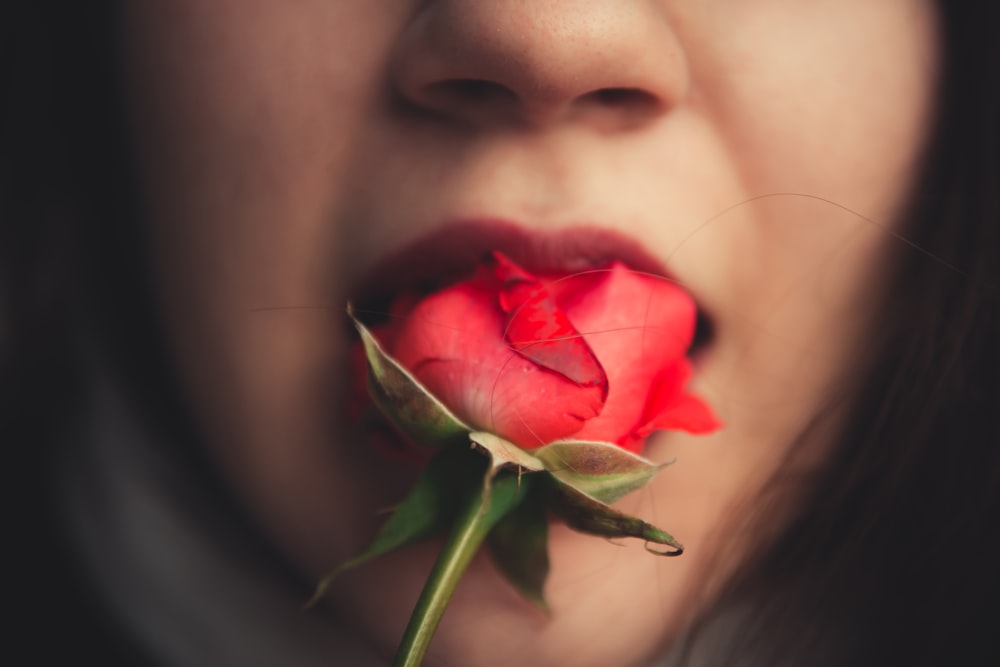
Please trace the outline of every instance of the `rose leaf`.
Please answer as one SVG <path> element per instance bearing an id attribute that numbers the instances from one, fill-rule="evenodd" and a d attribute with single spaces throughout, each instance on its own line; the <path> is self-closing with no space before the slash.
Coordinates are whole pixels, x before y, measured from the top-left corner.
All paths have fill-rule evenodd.
<path id="1" fill-rule="evenodd" d="M 454 522 L 460 497 L 468 492 L 470 486 L 483 479 L 483 458 L 463 447 L 446 449 L 431 460 L 406 498 L 396 507 L 375 538 L 365 551 L 341 564 L 322 578 L 307 606 L 311 606 L 323 596 L 336 576 L 345 571 L 365 563 L 370 560 L 424 540 L 443 531 Z"/>
<path id="2" fill-rule="evenodd" d="M 546 614 L 549 610 L 542 591 L 549 572 L 549 561 L 547 545 L 548 533 L 548 515 L 537 476 L 528 476 L 523 481 L 527 494 L 524 501 L 497 523 L 488 537 L 488 545 L 494 561 L 498 568 L 522 595 Z"/>
<path id="3" fill-rule="evenodd" d="M 558 441 L 534 451 L 534 455 L 545 465 L 545 469 L 564 484 L 603 503 L 609 504 L 647 484 L 665 465 L 652 462 L 613 443 L 582 441 Z"/>
<path id="4" fill-rule="evenodd" d="M 566 484 L 554 476 L 549 476 L 551 493 L 549 504 L 551 509 L 567 526 L 576 531 L 607 538 L 635 537 L 654 543 L 671 547 L 667 552 L 646 548 L 654 553 L 666 556 L 680 556 L 684 547 L 668 533 L 640 519 L 622 513 Z"/>
<path id="5" fill-rule="evenodd" d="M 414 441 L 425 446 L 439 448 L 451 443 L 462 441 L 471 430 L 434 396 L 411 374 L 385 351 L 369 330 L 354 317 L 350 306 L 347 311 L 361 336 L 368 364 L 368 388 L 374 402 L 381 412 Z"/>

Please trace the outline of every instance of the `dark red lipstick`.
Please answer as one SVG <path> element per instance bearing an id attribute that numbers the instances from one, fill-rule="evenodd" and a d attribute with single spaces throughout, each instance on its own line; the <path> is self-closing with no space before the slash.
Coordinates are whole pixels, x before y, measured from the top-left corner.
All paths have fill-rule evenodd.
<path id="1" fill-rule="evenodd" d="M 448 224 L 400 249 L 378 263 L 361 282 L 356 294 L 361 302 L 403 289 L 432 290 L 463 277 L 491 251 L 499 251 L 535 274 L 565 274 L 604 266 L 617 259 L 635 270 L 668 277 L 666 268 L 643 248 L 641 243 L 615 232 L 591 226 L 579 226 L 550 231 L 530 230 L 506 221 L 480 220 Z"/>
<path id="2" fill-rule="evenodd" d="M 605 266 L 616 260 L 637 271 L 670 278 L 667 268 L 646 250 L 641 242 L 610 230 L 584 225 L 551 230 L 528 229 L 508 221 L 487 219 L 449 223 L 388 255 L 371 269 L 353 292 L 359 310 L 371 314 L 387 311 L 394 296 L 403 292 L 429 293 L 465 277 L 492 251 L 499 251 L 536 275 L 563 275 Z M 708 320 L 699 309 L 699 321 L 696 333 L 696 346 L 706 341 L 710 330 Z"/>

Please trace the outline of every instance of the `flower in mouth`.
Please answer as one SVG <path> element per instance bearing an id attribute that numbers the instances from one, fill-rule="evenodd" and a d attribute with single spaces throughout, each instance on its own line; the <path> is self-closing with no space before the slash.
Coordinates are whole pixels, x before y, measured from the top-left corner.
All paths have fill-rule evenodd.
<path id="1" fill-rule="evenodd" d="M 692 370 L 685 356 L 694 335 L 696 310 L 687 293 L 664 279 L 634 272 L 617 261 L 606 268 L 564 276 L 534 276 L 500 253 L 494 253 L 469 278 L 419 300 L 404 296 L 392 311 L 401 317 L 374 332 L 386 351 L 462 421 L 478 431 L 487 431 L 529 450 L 563 439 L 610 442 L 637 453 L 653 430 L 668 429 L 706 434 L 719 426 L 708 405 L 684 390 Z"/>
<path id="2" fill-rule="evenodd" d="M 391 323 L 370 330 L 355 319 L 362 342 L 369 394 L 382 414 L 411 442 L 437 450 L 407 498 L 397 508 L 368 549 L 323 579 L 313 599 L 318 599 L 337 573 L 435 534 L 450 531 L 400 644 L 396 665 L 418 666 L 461 574 L 485 540 L 501 573 L 527 598 L 546 609 L 543 590 L 548 571 L 547 532 L 550 512 L 571 528 L 605 538 L 636 537 L 671 548 L 661 555 L 680 555 L 683 547 L 663 530 L 611 508 L 609 504 L 648 483 L 663 467 L 639 455 L 649 434 L 661 428 L 707 434 L 721 426 L 707 404 L 684 389 L 691 373 L 686 354 L 694 336 L 696 308 L 684 291 L 664 280 L 630 270 L 621 264 L 565 276 L 533 275 L 496 251 L 470 277 L 424 297 L 403 294 L 393 305 Z"/>

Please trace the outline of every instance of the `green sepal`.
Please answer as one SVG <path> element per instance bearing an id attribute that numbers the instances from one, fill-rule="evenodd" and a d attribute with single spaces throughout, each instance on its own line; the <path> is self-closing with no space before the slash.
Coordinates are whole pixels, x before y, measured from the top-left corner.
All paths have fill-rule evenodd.
<path id="1" fill-rule="evenodd" d="M 471 432 L 468 439 L 490 458 L 490 475 L 494 475 L 501 469 L 511 469 L 520 472 L 532 472 L 544 470 L 545 466 L 542 461 L 507 440 L 488 432 Z"/>
<path id="2" fill-rule="evenodd" d="M 610 504 L 647 484 L 666 464 L 658 464 L 624 449 L 617 444 L 605 442 L 565 440 L 554 442 L 533 452 L 534 457 L 541 461 L 552 475 L 565 484 L 603 503 Z"/>
<path id="3" fill-rule="evenodd" d="M 538 475 L 526 475 L 521 482 L 526 492 L 525 498 L 517 507 L 498 522 L 488 537 L 487 541 L 493 561 L 504 576 L 527 599 L 548 615 L 549 610 L 544 594 L 544 585 L 549 572 L 548 539 L 548 513 L 545 502 L 544 480 Z"/>
<path id="4" fill-rule="evenodd" d="M 549 476 L 550 488 L 549 505 L 554 514 L 561 518 L 567 526 L 576 531 L 607 538 L 636 537 L 652 543 L 668 546 L 672 550 L 664 551 L 646 548 L 653 553 L 665 556 L 680 556 L 683 552 L 683 546 L 668 533 L 640 519 L 630 516 L 618 511 L 563 482 L 554 476 Z"/>
<path id="5" fill-rule="evenodd" d="M 409 372 L 386 352 L 368 329 L 353 316 L 353 310 L 349 305 L 348 313 L 360 334 L 368 363 L 368 389 L 373 401 L 382 413 L 399 427 L 401 431 L 418 444 L 434 448 L 440 448 L 456 442 L 463 441 L 471 430 Z"/>

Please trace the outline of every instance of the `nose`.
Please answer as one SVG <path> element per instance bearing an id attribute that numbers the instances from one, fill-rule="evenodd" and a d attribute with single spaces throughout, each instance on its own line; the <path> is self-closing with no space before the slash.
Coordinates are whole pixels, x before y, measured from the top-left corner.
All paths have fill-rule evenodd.
<path id="1" fill-rule="evenodd" d="M 647 123 L 672 107 L 687 86 L 687 70 L 683 50 L 660 4 L 651 0 L 428 0 L 401 33 L 391 66 L 394 89 L 410 105 L 441 118 L 478 127 L 497 125 L 547 126 L 562 122 L 580 122 L 606 129 L 632 128 Z"/>

